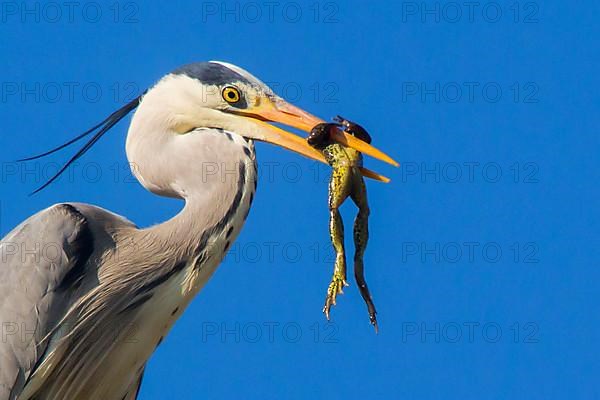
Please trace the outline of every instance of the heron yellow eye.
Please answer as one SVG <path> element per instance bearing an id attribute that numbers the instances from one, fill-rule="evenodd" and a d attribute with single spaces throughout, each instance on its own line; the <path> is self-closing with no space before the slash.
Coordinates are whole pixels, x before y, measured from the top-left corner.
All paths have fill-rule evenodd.
<path id="1" fill-rule="evenodd" d="M 222 95 L 223 99 L 229 103 L 235 103 L 239 101 L 241 96 L 239 90 L 233 87 L 225 87 L 222 92 Z"/>

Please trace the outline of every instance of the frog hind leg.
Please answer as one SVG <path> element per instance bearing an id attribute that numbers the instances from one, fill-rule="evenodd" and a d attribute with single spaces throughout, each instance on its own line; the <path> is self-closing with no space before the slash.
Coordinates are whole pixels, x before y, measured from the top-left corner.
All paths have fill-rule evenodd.
<path id="1" fill-rule="evenodd" d="M 333 275 L 327 291 L 323 312 L 328 320 L 330 319 L 330 312 L 331 306 L 336 304 L 336 296 L 343 293 L 343 287 L 348 285 L 346 278 L 346 263 L 344 245 L 344 229 L 342 219 L 338 209 L 348 196 L 351 188 L 351 174 L 349 168 L 334 168 L 332 174 L 329 185 L 329 209 L 330 213 L 329 224 L 329 229 L 330 237 L 335 253 L 335 262 Z"/>
<path id="2" fill-rule="evenodd" d="M 370 322 L 374 327 L 377 333 L 378 329 L 376 316 L 377 312 L 365 279 L 364 274 L 364 265 L 363 258 L 367 245 L 369 233 L 368 230 L 368 219 L 370 212 L 367 199 L 366 185 L 359 171 L 357 169 L 353 175 L 353 189 L 350 195 L 359 210 L 354 222 L 354 227 L 353 232 L 355 248 L 354 263 L 354 273 L 358 288 L 367 306 L 369 314 Z"/>

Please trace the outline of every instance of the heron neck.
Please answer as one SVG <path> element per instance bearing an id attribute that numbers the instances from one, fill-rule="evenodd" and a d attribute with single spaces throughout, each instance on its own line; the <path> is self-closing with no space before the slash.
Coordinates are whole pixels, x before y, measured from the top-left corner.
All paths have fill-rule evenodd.
<path id="1" fill-rule="evenodd" d="M 187 190 L 181 190 L 185 201 L 185 206 L 177 215 L 161 224 L 148 228 L 148 233 L 156 240 L 160 241 L 166 249 L 172 249 L 175 257 L 186 258 L 195 256 L 206 247 L 214 245 L 218 241 L 224 242 L 234 239 L 246 217 L 253 197 L 256 179 L 256 168 L 243 159 L 227 166 L 223 165 L 209 176 L 202 177 Z"/>

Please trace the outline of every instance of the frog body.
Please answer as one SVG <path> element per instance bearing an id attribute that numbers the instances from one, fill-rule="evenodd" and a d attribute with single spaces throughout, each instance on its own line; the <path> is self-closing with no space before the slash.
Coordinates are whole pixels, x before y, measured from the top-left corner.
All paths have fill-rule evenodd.
<path id="1" fill-rule="evenodd" d="M 368 239 L 368 219 L 370 212 L 367 199 L 366 186 L 359 168 L 364 164 L 361 153 L 353 149 L 334 142 L 330 138 L 331 129 L 337 129 L 341 126 L 345 128 L 345 132 L 370 141 L 370 137 L 363 128 L 338 116 L 339 123 L 323 123 L 314 127 L 308 139 L 308 143 L 322 152 L 327 162 L 332 168 L 332 172 L 328 187 L 329 225 L 330 238 L 336 254 L 333 276 L 328 289 L 323 311 L 329 319 L 331 305 L 335 305 L 337 295 L 342 293 L 343 287 L 348 285 L 346 278 L 346 264 L 344 244 L 344 230 L 339 208 L 349 196 L 359 209 L 354 222 L 353 236 L 355 248 L 354 259 L 354 275 L 361 294 L 367 305 L 371 323 L 377 331 L 376 311 L 364 277 L 364 267 L 363 258 Z"/>

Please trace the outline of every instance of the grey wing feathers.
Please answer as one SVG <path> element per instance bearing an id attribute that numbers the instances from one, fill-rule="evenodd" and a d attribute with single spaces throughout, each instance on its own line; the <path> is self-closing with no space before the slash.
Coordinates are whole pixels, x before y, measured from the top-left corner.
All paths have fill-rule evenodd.
<path id="1" fill-rule="evenodd" d="M 94 240 L 86 218 L 75 208 L 68 204 L 58 204 L 36 214 L 25 221 L 8 234 L 0 243 L 0 317 L 2 340 L 0 340 L 0 400 L 15 399 L 23 388 L 29 376 L 44 354 L 47 344 L 43 339 L 63 316 L 71 303 L 74 290 L 81 281 L 86 263 L 93 250 Z"/>

